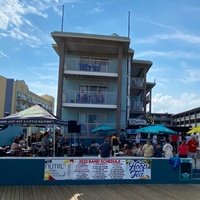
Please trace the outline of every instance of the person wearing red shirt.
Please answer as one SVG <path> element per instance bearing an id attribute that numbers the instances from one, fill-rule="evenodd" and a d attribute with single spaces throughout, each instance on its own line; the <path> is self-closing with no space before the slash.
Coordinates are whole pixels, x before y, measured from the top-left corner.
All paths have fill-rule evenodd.
<path id="1" fill-rule="evenodd" d="M 188 153 L 189 157 L 190 157 L 194 159 L 195 168 L 196 168 L 196 164 L 197 154 L 198 143 L 195 138 L 195 136 L 192 136 L 190 140 L 188 142 L 188 149 L 189 155 Z"/>
<path id="2" fill-rule="evenodd" d="M 188 145 L 186 144 L 186 140 L 184 139 L 181 144 L 178 148 L 178 153 L 180 158 L 187 158 L 188 154 Z"/>
<path id="3" fill-rule="evenodd" d="M 178 148 L 179 135 L 175 134 L 173 135 L 171 135 L 170 140 L 171 140 L 171 144 L 173 148 L 174 153 L 177 153 L 177 149 L 178 151 L 177 146 Z"/>

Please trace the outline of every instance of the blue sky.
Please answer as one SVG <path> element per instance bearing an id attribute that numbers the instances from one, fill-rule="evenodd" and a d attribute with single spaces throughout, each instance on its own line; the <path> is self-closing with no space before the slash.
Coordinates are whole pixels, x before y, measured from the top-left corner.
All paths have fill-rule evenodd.
<path id="1" fill-rule="evenodd" d="M 31 91 L 40 95 L 47 93 L 57 98 L 58 61 L 58 57 L 52 47 L 53 40 L 50 33 L 61 30 L 61 21 L 62 5 L 65 5 L 64 27 L 64 31 L 110 35 L 116 33 L 121 36 L 127 36 L 127 25 L 128 11 L 131 11 L 131 43 L 130 47 L 135 50 L 134 58 L 153 61 L 153 65 L 148 74 L 148 81 L 152 81 L 156 80 L 156 85 L 153 90 L 153 99 L 152 112 L 161 112 L 176 113 L 195 108 L 200 106 L 200 17 L 200 1 L 196 0 L 92 0 L 0 0 L 0 75 L 17 80 L 24 80 Z"/>

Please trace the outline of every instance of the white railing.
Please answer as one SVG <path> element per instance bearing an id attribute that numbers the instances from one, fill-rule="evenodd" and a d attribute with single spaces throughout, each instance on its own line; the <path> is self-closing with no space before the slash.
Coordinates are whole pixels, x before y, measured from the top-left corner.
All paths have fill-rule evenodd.
<path id="1" fill-rule="evenodd" d="M 100 92 L 86 91 L 75 90 L 71 90 L 63 94 L 63 103 L 74 103 L 91 104 L 101 104 L 112 105 L 116 105 L 117 103 L 117 93 L 115 92 L 104 92 L 98 93 Z"/>
<path id="2" fill-rule="evenodd" d="M 67 57 L 65 60 L 65 65 L 64 69 L 66 70 L 79 71 L 87 71 L 96 72 L 113 73 L 117 73 L 117 61 L 113 60 L 103 59 L 90 59 L 74 57 Z"/>

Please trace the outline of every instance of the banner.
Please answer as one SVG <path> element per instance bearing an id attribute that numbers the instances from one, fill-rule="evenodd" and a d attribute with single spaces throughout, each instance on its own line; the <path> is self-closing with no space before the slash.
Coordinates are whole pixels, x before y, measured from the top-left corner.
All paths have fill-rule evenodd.
<path id="1" fill-rule="evenodd" d="M 128 179 L 151 179 L 151 167 L 152 159 L 64 159 L 66 160 L 60 159 L 46 159 L 45 162 L 44 176 L 44 180 L 52 181 L 55 180 L 95 180 Z"/>

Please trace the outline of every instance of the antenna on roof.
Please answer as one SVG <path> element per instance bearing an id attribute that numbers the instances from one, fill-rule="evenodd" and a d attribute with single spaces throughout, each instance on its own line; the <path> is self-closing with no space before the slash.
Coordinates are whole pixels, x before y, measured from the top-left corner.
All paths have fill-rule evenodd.
<path id="1" fill-rule="evenodd" d="M 128 13 L 128 38 L 130 38 L 130 10 Z"/>
<path id="2" fill-rule="evenodd" d="M 61 28 L 61 32 L 63 32 L 64 18 L 64 5 L 62 5 L 62 15 Z"/>

